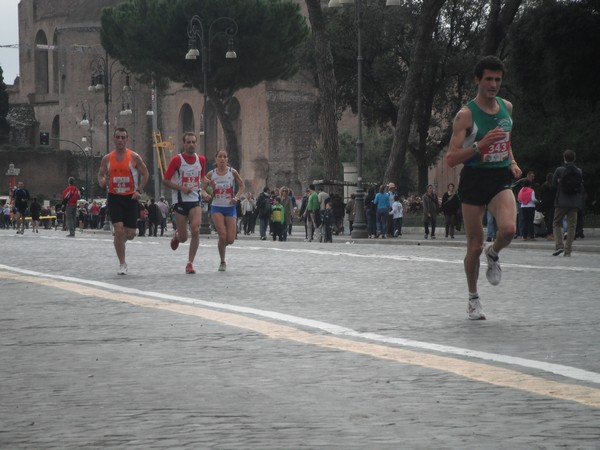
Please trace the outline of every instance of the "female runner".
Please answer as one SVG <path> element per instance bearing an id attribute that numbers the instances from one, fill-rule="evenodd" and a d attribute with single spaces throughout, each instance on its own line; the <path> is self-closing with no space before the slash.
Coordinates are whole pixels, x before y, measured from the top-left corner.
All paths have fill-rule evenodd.
<path id="1" fill-rule="evenodd" d="M 226 150 L 219 150 L 215 157 L 216 168 L 210 171 L 206 176 L 210 183 L 213 189 L 213 198 L 211 208 L 211 215 L 217 232 L 219 237 L 218 244 L 218 249 L 221 261 L 218 271 L 226 271 L 225 253 L 227 245 L 231 245 L 235 241 L 237 229 L 236 226 L 237 217 L 236 208 L 241 193 L 244 192 L 244 183 L 239 174 L 236 170 L 228 166 L 228 155 Z M 234 188 L 238 189 L 234 195 Z"/>

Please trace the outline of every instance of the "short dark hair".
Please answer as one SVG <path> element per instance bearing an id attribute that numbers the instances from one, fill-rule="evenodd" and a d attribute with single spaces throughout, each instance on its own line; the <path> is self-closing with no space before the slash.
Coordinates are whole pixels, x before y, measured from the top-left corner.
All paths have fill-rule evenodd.
<path id="1" fill-rule="evenodd" d="M 183 133 L 182 140 L 184 144 L 186 140 L 186 137 L 191 136 L 192 136 L 197 139 L 196 134 L 194 132 L 188 131 Z"/>
<path id="2" fill-rule="evenodd" d="M 570 162 L 570 163 L 574 162 L 576 158 L 576 152 L 570 149 L 568 149 L 564 151 L 563 156 L 565 162 Z"/>
<path id="3" fill-rule="evenodd" d="M 75 178 L 73 177 L 69 177 L 68 180 L 69 185 L 74 185 L 75 183 Z"/>
<path id="4" fill-rule="evenodd" d="M 115 134 L 118 132 L 125 132 L 127 135 L 128 137 L 128 132 L 126 128 L 122 127 L 117 127 L 114 132 L 113 135 L 113 137 L 117 135 Z"/>
<path id="5" fill-rule="evenodd" d="M 315 186 L 314 184 L 310 184 L 309 187 L 309 189 L 313 191 L 315 190 Z"/>
<path id="6" fill-rule="evenodd" d="M 482 58 L 476 65 L 474 69 L 474 76 L 480 80 L 483 76 L 484 70 L 501 71 L 504 76 L 505 71 L 505 67 L 502 61 L 494 55 L 489 55 Z"/>

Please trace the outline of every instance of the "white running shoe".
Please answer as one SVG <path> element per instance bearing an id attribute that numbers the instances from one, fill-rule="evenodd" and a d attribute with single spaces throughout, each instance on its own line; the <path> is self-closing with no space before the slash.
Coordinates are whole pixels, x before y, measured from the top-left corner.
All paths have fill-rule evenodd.
<path id="1" fill-rule="evenodd" d="M 473 299 L 469 299 L 468 304 L 467 310 L 469 319 L 474 320 L 486 320 L 486 317 L 481 305 L 480 299 L 481 298 L 477 297 Z"/>
<path id="2" fill-rule="evenodd" d="M 502 274 L 501 268 L 499 262 L 499 258 L 497 255 L 494 259 L 489 253 L 491 249 L 493 244 L 488 244 L 484 250 L 485 255 L 487 259 L 488 269 L 487 267 L 486 276 L 489 283 L 493 285 L 497 285 L 500 283 Z"/>
<path id="3" fill-rule="evenodd" d="M 121 264 L 117 272 L 118 275 L 126 275 L 128 270 L 127 265 L 128 264 Z"/>

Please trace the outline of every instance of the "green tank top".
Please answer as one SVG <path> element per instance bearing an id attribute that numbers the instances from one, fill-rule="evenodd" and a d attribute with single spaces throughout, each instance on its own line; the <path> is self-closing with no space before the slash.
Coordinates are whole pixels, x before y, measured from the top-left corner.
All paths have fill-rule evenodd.
<path id="1" fill-rule="evenodd" d="M 472 114 L 473 122 L 473 126 L 472 131 L 465 141 L 464 147 L 470 147 L 475 141 L 479 141 L 491 130 L 499 127 L 506 132 L 505 138 L 487 147 L 482 149 L 481 153 L 475 155 L 464 163 L 465 166 L 480 168 L 491 168 L 508 167 L 511 161 L 510 156 L 512 129 L 512 120 L 505 103 L 500 97 L 496 97 L 499 107 L 499 111 L 495 114 L 489 114 L 485 112 L 472 99 L 467 105 Z"/>

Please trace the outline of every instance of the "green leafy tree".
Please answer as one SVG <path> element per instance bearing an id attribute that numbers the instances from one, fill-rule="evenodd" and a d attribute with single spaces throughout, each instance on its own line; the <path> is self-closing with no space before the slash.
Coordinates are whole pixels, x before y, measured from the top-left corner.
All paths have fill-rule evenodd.
<path id="1" fill-rule="evenodd" d="M 410 12 L 408 8 L 386 7 L 385 0 L 362 2 L 361 20 L 362 24 L 361 32 L 363 64 L 362 95 L 361 101 L 364 122 L 368 127 L 375 126 L 386 128 L 390 123 L 394 126 L 397 114 L 397 103 L 400 97 L 407 70 L 410 41 L 408 37 L 410 30 Z M 357 48 L 355 7 L 331 8 L 326 11 L 328 34 L 330 38 L 337 82 L 337 99 L 338 115 L 347 108 L 357 113 Z"/>
<path id="2" fill-rule="evenodd" d="M 342 176 L 339 167 L 339 150 L 336 107 L 336 99 L 337 83 L 334 70 L 330 41 L 327 35 L 325 16 L 322 9 L 320 0 L 305 0 L 312 29 L 312 38 L 310 42 L 312 46 L 317 76 L 317 82 L 320 94 L 319 113 L 319 121 L 321 138 L 323 142 L 323 165 L 325 174 L 324 178 L 331 180 L 341 180 Z"/>
<path id="3" fill-rule="evenodd" d="M 207 95 L 223 128 L 232 164 L 239 166 L 237 137 L 227 113 L 226 102 L 240 89 L 253 87 L 264 81 L 287 79 L 294 75 L 299 68 L 297 51 L 307 37 L 308 29 L 298 4 L 280 0 L 129 0 L 111 8 L 104 8 L 101 19 L 102 28 L 101 33 L 102 45 L 112 57 L 118 59 L 127 69 L 148 79 L 152 74 L 156 77 L 190 84 L 203 93 L 203 78 L 200 63 L 184 59 L 188 49 L 187 29 L 190 18 L 196 14 L 200 16 L 204 25 L 205 43 L 210 51 Z M 228 39 L 224 36 L 209 40 L 209 24 L 214 23 L 213 33 L 225 30 L 221 27 L 225 22 L 213 22 L 220 17 L 230 17 L 237 22 L 238 30 L 233 42 L 238 59 L 223 58 L 228 49 Z"/>
<path id="4" fill-rule="evenodd" d="M 476 1 L 454 0 L 407 3 L 402 8 L 386 8 L 383 1 L 363 2 L 363 52 L 364 64 L 362 105 L 365 124 L 383 129 L 394 126 L 398 138 L 391 150 L 386 179 L 400 183 L 405 171 L 403 167 L 408 153 L 412 155 L 418 167 L 419 190 L 423 190 L 427 182 L 428 168 L 438 160 L 449 140 L 451 129 L 448 125 L 459 108 L 473 93 L 472 67 L 484 48 L 498 51 L 522 0 L 482 0 Z M 329 26 L 338 84 L 338 109 L 349 107 L 356 111 L 356 41 L 347 37 L 356 31 L 353 10 L 341 9 L 329 14 Z"/>
<path id="5" fill-rule="evenodd" d="M 600 120 L 600 90 L 596 88 L 600 73 L 600 66 L 596 63 L 600 48 L 600 2 L 591 0 L 582 2 L 548 2 L 527 10 L 515 24 L 510 36 L 508 86 L 518 99 L 514 114 L 516 130 L 514 141 L 515 153 L 522 168 L 535 171 L 537 177 L 543 179 L 545 174 L 562 164 L 562 154 L 567 147 L 577 152 L 577 164 L 584 169 L 584 178 L 589 206 L 600 204 L 600 162 L 597 156 L 600 139 L 597 134 L 598 124 Z"/>

